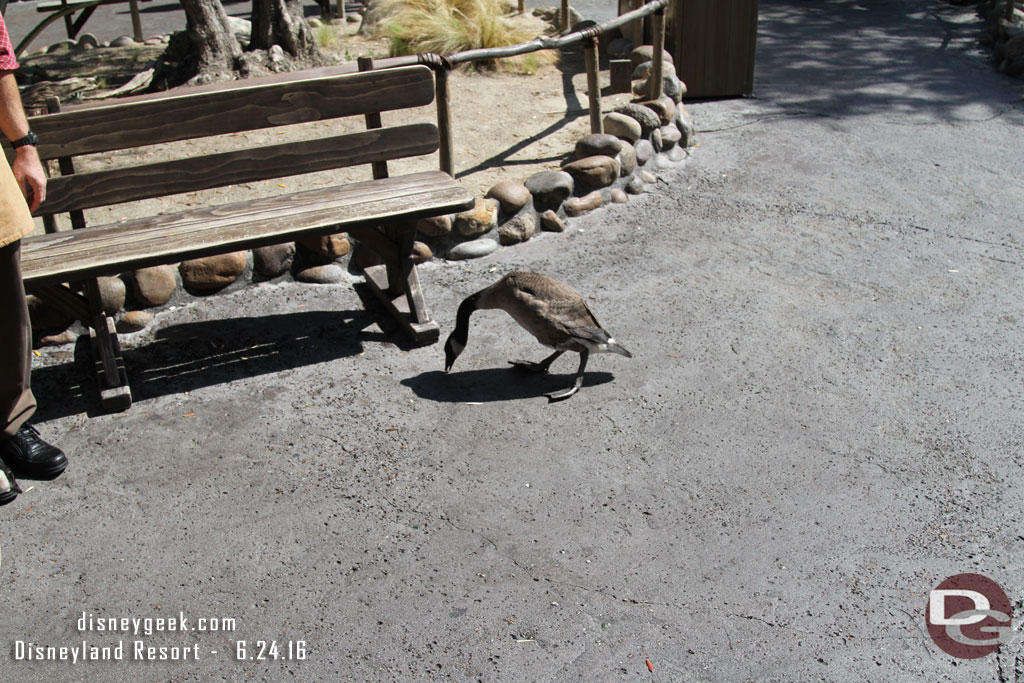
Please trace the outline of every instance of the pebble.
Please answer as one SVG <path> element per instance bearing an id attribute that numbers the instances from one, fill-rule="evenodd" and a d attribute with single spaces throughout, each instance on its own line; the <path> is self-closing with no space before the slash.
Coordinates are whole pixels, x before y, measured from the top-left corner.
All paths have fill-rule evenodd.
<path id="1" fill-rule="evenodd" d="M 661 135 L 660 128 L 653 130 L 649 137 L 651 144 L 656 152 L 662 151 L 663 147 L 663 141 Z"/>
<path id="2" fill-rule="evenodd" d="M 666 73 L 663 77 L 663 85 L 662 94 L 670 99 L 675 103 L 679 103 L 687 92 L 686 85 L 673 73 Z M 646 97 L 649 92 L 649 78 L 633 82 L 633 93 L 641 97 Z"/>
<path id="3" fill-rule="evenodd" d="M 528 209 L 519 213 L 504 224 L 499 227 L 498 231 L 500 244 L 506 246 L 512 245 L 527 241 L 535 234 L 537 226 L 537 220 L 532 210 Z"/>
<path id="4" fill-rule="evenodd" d="M 645 62 L 653 61 L 654 49 L 653 45 L 643 45 L 635 48 L 630 52 L 629 57 L 634 67 L 638 66 Z M 673 56 L 667 50 L 663 50 L 663 63 L 668 64 L 674 64 Z"/>
<path id="5" fill-rule="evenodd" d="M 445 258 L 449 260 L 462 260 L 482 257 L 492 253 L 498 249 L 499 245 L 496 240 L 489 238 L 482 238 L 454 245 L 448 252 Z"/>
<path id="6" fill-rule="evenodd" d="M 247 263 L 247 251 L 235 252 L 185 261 L 178 266 L 184 286 L 189 289 L 207 292 L 219 290 L 235 282 L 244 271 Z"/>
<path id="7" fill-rule="evenodd" d="M 296 275 L 296 280 L 307 283 L 318 284 L 335 284 L 341 282 L 345 279 L 345 269 L 341 266 L 335 263 L 329 263 L 327 264 L 310 267 L 300 271 Z"/>
<path id="8" fill-rule="evenodd" d="M 620 176 L 624 177 L 633 173 L 637 166 L 637 161 L 635 149 L 632 145 L 623 145 L 618 157 L 620 168 Z"/>
<path id="9" fill-rule="evenodd" d="M 428 237 L 443 237 L 448 235 L 452 230 L 452 217 L 447 215 L 425 218 L 419 220 L 416 225 L 416 230 L 421 234 Z"/>
<path id="10" fill-rule="evenodd" d="M 616 157 L 624 146 L 623 141 L 613 134 L 605 133 L 599 133 L 585 136 L 576 142 L 574 153 L 574 158 L 579 159 L 600 155 L 611 157 Z"/>
<path id="11" fill-rule="evenodd" d="M 170 265 L 161 265 L 153 267 L 138 269 L 129 274 L 128 280 L 132 287 L 132 296 L 135 303 L 145 308 L 162 306 L 170 299 L 177 287 L 177 280 L 174 267 Z"/>
<path id="12" fill-rule="evenodd" d="M 606 133 L 613 135 L 630 143 L 634 143 L 642 137 L 643 132 L 640 123 L 630 116 L 622 113 L 612 112 L 605 115 L 603 119 L 603 127 Z"/>
<path id="13" fill-rule="evenodd" d="M 285 243 L 255 248 L 253 252 L 254 271 L 263 277 L 274 278 L 283 274 L 290 269 L 294 261 L 296 247 L 294 242 Z"/>
<path id="14" fill-rule="evenodd" d="M 659 127 L 671 124 L 676 112 L 676 105 L 669 97 L 663 97 L 656 100 L 647 100 L 640 103 L 651 110 L 658 116 L 660 123 Z"/>
<path id="15" fill-rule="evenodd" d="M 99 42 L 95 35 L 88 33 L 84 33 L 77 39 L 76 47 L 81 50 L 98 48 Z"/>
<path id="16" fill-rule="evenodd" d="M 677 106 L 676 115 L 674 118 L 674 123 L 681 133 L 680 145 L 687 148 L 693 146 L 695 135 L 695 129 L 691 117 L 689 113 L 682 104 Z"/>
<path id="17" fill-rule="evenodd" d="M 127 311 L 116 323 L 116 329 L 118 333 L 131 333 L 139 331 L 143 329 L 151 323 L 154 317 L 151 312 L 139 310 Z"/>
<path id="18" fill-rule="evenodd" d="M 553 210 L 547 210 L 541 214 L 540 218 L 541 228 L 546 231 L 555 232 L 564 232 L 566 227 L 564 222 Z"/>
<path id="19" fill-rule="evenodd" d="M 38 346 L 56 346 L 75 342 L 77 339 L 77 335 L 70 330 L 66 330 L 55 334 L 40 336 L 38 340 Z"/>
<path id="20" fill-rule="evenodd" d="M 524 183 L 510 181 L 501 181 L 492 186 L 486 194 L 485 198 L 495 199 L 505 214 L 515 214 L 530 202 L 531 194 Z"/>
<path id="21" fill-rule="evenodd" d="M 573 217 L 598 208 L 603 205 L 603 199 L 599 191 L 594 191 L 582 197 L 573 197 L 565 202 L 565 211 L 567 215 Z"/>
<path id="22" fill-rule="evenodd" d="M 629 202 L 629 198 L 627 193 L 620 188 L 613 188 L 610 192 L 610 197 L 612 202 L 621 204 Z"/>
<path id="23" fill-rule="evenodd" d="M 587 157 L 567 164 L 562 168 L 572 176 L 577 187 L 584 188 L 601 188 L 610 186 L 618 178 L 619 170 L 618 164 L 613 157 L 600 155 Z"/>
<path id="24" fill-rule="evenodd" d="M 433 253 L 430 247 L 426 244 L 415 240 L 411 254 L 411 259 L 414 264 L 420 264 L 430 260 L 433 257 Z"/>
<path id="25" fill-rule="evenodd" d="M 110 41 L 110 47 L 127 47 L 135 45 L 136 43 L 131 37 L 127 36 L 119 36 Z"/>
<path id="26" fill-rule="evenodd" d="M 564 171 L 542 171 L 530 177 L 525 184 L 533 196 L 535 205 L 538 210 L 557 209 L 574 191 L 574 181 L 572 176 Z"/>
<path id="27" fill-rule="evenodd" d="M 464 237 L 473 237 L 487 232 L 496 226 L 498 217 L 498 202 L 493 199 L 477 199 L 473 208 L 469 210 L 456 214 L 453 223 L 453 228 L 455 232 Z"/>
<path id="28" fill-rule="evenodd" d="M 646 189 L 644 181 L 639 176 L 635 176 L 628 182 L 625 189 L 630 194 L 638 195 L 643 193 Z"/>

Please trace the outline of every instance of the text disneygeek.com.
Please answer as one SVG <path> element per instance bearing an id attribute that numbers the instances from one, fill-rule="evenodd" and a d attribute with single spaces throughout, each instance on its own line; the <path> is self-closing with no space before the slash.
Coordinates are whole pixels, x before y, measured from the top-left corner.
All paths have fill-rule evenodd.
<path id="1" fill-rule="evenodd" d="M 82 612 L 76 622 L 77 632 L 91 634 L 75 642 L 53 643 L 41 643 L 20 639 L 13 641 L 14 661 L 61 661 L 73 663 L 95 661 L 199 661 L 204 655 L 223 656 L 239 660 L 305 660 L 307 655 L 306 641 L 302 640 L 279 639 L 233 640 L 217 649 L 205 648 L 195 641 L 185 645 L 155 642 L 161 634 L 214 633 L 230 633 L 237 629 L 237 620 L 230 617 L 190 617 L 179 611 L 175 616 L 145 617 L 99 614 Z M 131 635 L 131 639 L 110 640 L 116 634 Z"/>

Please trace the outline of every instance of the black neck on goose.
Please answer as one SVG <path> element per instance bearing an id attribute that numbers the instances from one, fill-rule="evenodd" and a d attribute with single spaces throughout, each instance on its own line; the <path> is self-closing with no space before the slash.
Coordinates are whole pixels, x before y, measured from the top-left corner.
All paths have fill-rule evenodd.
<path id="1" fill-rule="evenodd" d="M 478 309 L 477 305 L 479 297 L 478 293 L 470 296 L 463 300 L 458 309 L 457 313 L 455 329 L 453 331 L 452 336 L 464 345 L 467 344 L 470 315 Z"/>

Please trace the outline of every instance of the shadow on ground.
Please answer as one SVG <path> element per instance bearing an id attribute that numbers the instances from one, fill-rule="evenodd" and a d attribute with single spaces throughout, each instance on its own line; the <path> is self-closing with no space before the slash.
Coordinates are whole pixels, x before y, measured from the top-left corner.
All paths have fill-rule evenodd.
<path id="1" fill-rule="evenodd" d="M 412 389 L 419 398 L 439 402 L 484 403 L 544 397 L 546 394 L 572 386 L 574 374 L 540 374 L 526 373 L 511 367 L 474 370 L 460 372 L 456 370 L 449 374 L 439 370 L 427 372 L 402 380 L 401 384 Z M 582 392 L 588 387 L 608 383 L 615 378 L 610 372 L 589 372 L 584 375 Z"/>
<path id="2" fill-rule="evenodd" d="M 328 362 L 361 353 L 366 343 L 396 343 L 397 336 L 365 329 L 377 319 L 365 311 L 316 311 L 196 322 L 172 325 L 158 331 L 151 342 L 122 351 L 134 400 L 138 402 L 157 397 Z M 40 423 L 85 412 L 91 416 L 102 414 L 87 334 L 80 337 L 68 363 L 33 370 L 33 391 L 41 401 L 34 420 Z"/>

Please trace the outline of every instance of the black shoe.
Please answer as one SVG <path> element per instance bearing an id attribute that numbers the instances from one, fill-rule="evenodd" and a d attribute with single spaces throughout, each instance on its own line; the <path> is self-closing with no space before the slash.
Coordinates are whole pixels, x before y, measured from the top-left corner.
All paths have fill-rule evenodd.
<path id="1" fill-rule="evenodd" d="M 41 439 L 37 430 L 31 425 L 26 423 L 19 430 L 16 435 L 0 442 L 0 458 L 17 476 L 33 479 L 53 479 L 63 472 L 67 466 L 66 456 L 61 450 Z"/>
<path id="2" fill-rule="evenodd" d="M 22 491 L 9 468 L 0 461 L 0 506 L 5 505 L 13 501 Z"/>

